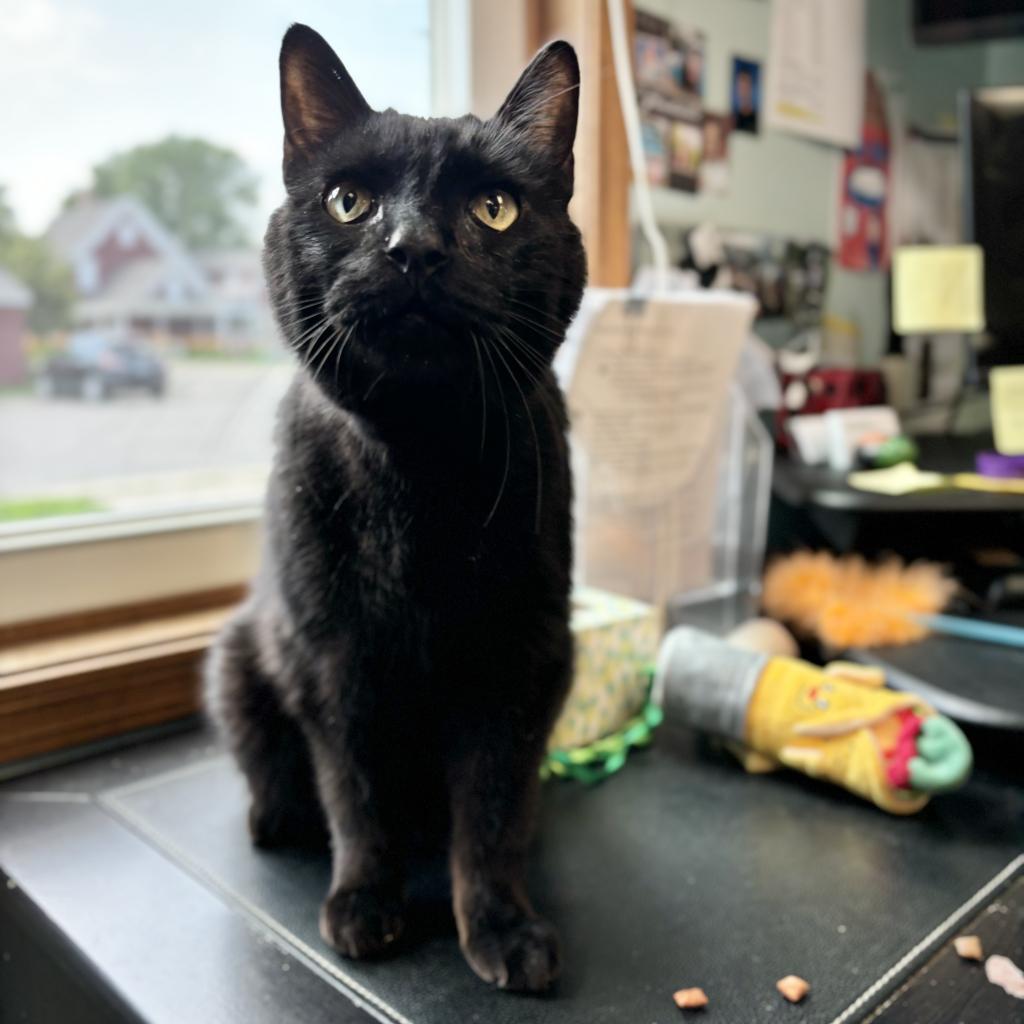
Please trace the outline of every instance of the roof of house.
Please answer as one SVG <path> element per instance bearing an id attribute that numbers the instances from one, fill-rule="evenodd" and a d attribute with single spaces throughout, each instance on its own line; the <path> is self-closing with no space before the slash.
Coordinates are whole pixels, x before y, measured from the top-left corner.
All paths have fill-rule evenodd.
<path id="1" fill-rule="evenodd" d="M 105 316 L 158 316 L 179 315 L 183 317 L 209 317 L 215 315 L 216 307 L 210 301 L 211 297 L 205 281 L 200 278 L 198 286 L 193 274 L 194 266 L 186 267 L 176 258 L 159 255 L 135 258 L 117 269 L 99 292 L 76 303 L 75 312 L 79 320 Z M 180 294 L 168 297 L 168 284 L 181 290 Z"/>
<path id="2" fill-rule="evenodd" d="M 17 278 L 7 270 L 0 268 L 0 308 L 21 310 L 29 308 L 32 304 L 34 296 L 31 290 Z"/>
<path id="3" fill-rule="evenodd" d="M 178 263 L 182 273 L 190 276 L 195 287 L 201 288 L 204 275 L 193 256 L 178 238 L 161 223 L 140 200 L 128 195 L 100 198 L 88 194 L 80 197 L 57 216 L 43 235 L 57 255 L 68 262 L 72 262 L 103 241 L 111 231 L 127 217 L 143 232 L 148 242 L 159 254 Z"/>

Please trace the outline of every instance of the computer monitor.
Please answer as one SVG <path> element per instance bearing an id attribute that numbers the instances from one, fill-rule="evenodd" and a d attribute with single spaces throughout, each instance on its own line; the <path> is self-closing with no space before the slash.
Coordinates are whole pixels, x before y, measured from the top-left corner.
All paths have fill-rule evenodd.
<path id="1" fill-rule="evenodd" d="M 1024 0 L 913 0 L 913 22 L 914 40 L 916 44 L 946 44 L 1024 35 Z"/>
<path id="2" fill-rule="evenodd" d="M 961 94 L 961 133 L 964 155 L 964 241 L 977 243 L 984 251 L 984 281 L 986 325 L 992 341 L 980 354 L 981 366 L 1024 362 L 1024 86 L 984 89 Z"/>

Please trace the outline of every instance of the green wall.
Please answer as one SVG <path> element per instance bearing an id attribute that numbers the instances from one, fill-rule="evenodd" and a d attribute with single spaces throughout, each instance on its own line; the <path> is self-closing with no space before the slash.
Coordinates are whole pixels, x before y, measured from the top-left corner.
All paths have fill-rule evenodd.
<path id="1" fill-rule="evenodd" d="M 709 221 L 727 229 L 744 229 L 808 240 L 832 241 L 840 159 L 837 149 L 765 129 L 757 137 L 734 132 L 731 138 L 731 194 L 720 198 L 656 188 L 655 207 L 659 222 L 672 234 L 672 229 Z M 1024 39 L 915 48 L 911 35 L 910 0 L 867 0 L 867 59 L 894 100 L 904 102 L 909 124 L 933 131 L 953 132 L 956 124 L 956 94 L 962 88 L 1024 83 Z M 732 55 L 766 60 L 771 0 L 636 0 L 639 8 L 703 30 L 706 37 L 705 106 L 712 111 L 728 110 Z M 861 333 L 863 362 L 874 363 L 883 352 L 888 333 L 885 274 L 852 273 L 833 266 L 827 303 L 829 312 L 856 322 Z"/>
<path id="2" fill-rule="evenodd" d="M 838 157 L 836 150 L 778 132 L 766 133 L 763 129 L 759 136 L 733 132 L 730 141 L 731 185 L 729 195 L 721 198 L 663 188 L 655 190 L 655 207 L 659 222 L 668 227 L 711 221 L 722 227 L 744 229 L 820 241 L 827 238 Z M 711 112 L 729 112 L 731 60 L 734 55 L 762 61 L 762 87 L 768 44 L 770 4 L 767 0 L 637 0 L 636 7 L 684 25 L 697 27 L 705 32 L 705 106 Z"/>

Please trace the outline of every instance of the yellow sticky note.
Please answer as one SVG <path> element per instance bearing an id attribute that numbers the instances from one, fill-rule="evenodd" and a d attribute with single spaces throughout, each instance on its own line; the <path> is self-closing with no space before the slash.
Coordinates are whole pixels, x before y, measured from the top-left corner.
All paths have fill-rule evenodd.
<path id="1" fill-rule="evenodd" d="M 974 245 L 955 246 L 905 246 L 896 248 L 893 258 L 893 328 L 902 335 L 947 332 L 975 333 L 982 330 L 985 324 L 984 310 L 983 257 L 981 247 Z"/>
<path id="2" fill-rule="evenodd" d="M 1024 455 L 1024 366 L 1004 366 L 991 369 L 989 380 L 993 427 L 996 449 L 1006 455 Z"/>

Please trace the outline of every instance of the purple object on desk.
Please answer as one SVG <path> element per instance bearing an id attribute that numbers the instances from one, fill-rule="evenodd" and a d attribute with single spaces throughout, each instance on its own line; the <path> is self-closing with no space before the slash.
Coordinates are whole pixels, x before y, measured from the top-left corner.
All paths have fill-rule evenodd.
<path id="1" fill-rule="evenodd" d="M 1024 478 L 1024 455 L 1004 455 L 994 452 L 978 452 L 975 459 L 977 472 L 985 476 L 1003 478 Z"/>

